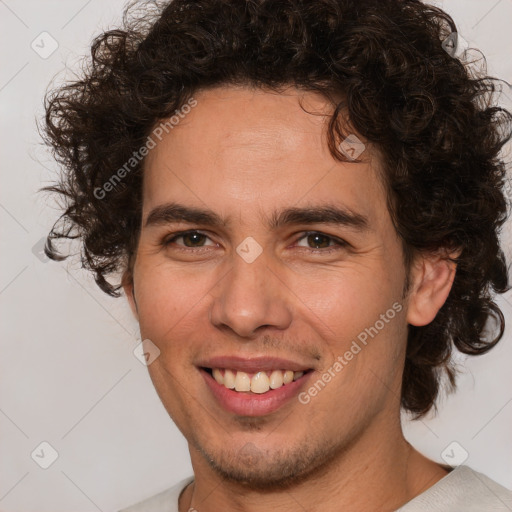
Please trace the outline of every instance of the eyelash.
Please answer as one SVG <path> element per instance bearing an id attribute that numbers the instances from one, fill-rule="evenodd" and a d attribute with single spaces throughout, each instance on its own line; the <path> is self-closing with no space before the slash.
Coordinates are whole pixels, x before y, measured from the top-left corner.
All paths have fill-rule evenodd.
<path id="1" fill-rule="evenodd" d="M 348 247 L 350 245 L 343 240 L 323 233 L 318 231 L 308 231 L 303 233 L 301 237 L 297 239 L 295 243 L 301 241 L 311 235 L 319 235 L 328 239 L 336 245 L 325 248 L 314 249 L 306 247 L 300 247 L 300 249 L 316 254 L 320 253 L 325 254 L 330 254 L 344 248 Z M 174 233 L 163 239 L 161 244 L 164 248 L 169 246 L 178 239 L 183 237 L 188 234 L 198 234 L 209 238 L 207 235 L 197 230 L 188 230 Z M 205 249 L 207 247 L 192 247 L 178 246 L 178 250 L 191 251 L 200 251 Z"/>

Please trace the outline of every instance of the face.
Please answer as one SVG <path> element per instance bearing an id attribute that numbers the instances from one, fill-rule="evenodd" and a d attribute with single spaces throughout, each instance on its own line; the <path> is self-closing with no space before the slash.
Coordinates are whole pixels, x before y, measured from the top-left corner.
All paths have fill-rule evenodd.
<path id="1" fill-rule="evenodd" d="M 330 107 L 321 96 L 289 89 L 282 94 L 226 86 L 196 94 L 197 105 L 152 148 L 145 165 L 142 227 L 133 274 L 133 301 L 131 283 L 125 287 L 139 321 L 142 339 L 150 339 L 161 352 L 148 369 L 163 404 L 189 442 L 194 470 L 204 466 L 227 478 L 264 487 L 299 478 L 316 471 L 361 438 L 397 418 L 407 325 L 407 305 L 402 297 L 406 275 L 402 250 L 386 206 L 386 195 L 378 171 L 378 161 L 367 147 L 360 163 L 335 161 L 328 151 L 325 134 Z"/>

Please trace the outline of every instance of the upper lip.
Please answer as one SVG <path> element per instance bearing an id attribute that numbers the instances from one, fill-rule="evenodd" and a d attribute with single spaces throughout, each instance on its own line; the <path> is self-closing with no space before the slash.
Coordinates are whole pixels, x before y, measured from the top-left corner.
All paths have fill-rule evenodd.
<path id="1" fill-rule="evenodd" d="M 209 368 L 229 369 L 233 370 L 244 371 L 248 373 L 254 373 L 260 371 L 285 370 L 300 371 L 306 371 L 312 368 L 299 362 L 286 359 L 266 356 L 249 358 L 236 356 L 225 356 L 217 356 L 200 361 L 197 365 L 198 367 Z"/>

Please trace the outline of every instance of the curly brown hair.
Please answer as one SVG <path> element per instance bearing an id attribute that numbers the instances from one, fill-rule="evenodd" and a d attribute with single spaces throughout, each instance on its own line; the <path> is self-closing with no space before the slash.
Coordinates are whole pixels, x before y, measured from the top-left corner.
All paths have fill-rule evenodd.
<path id="1" fill-rule="evenodd" d="M 302 90 L 319 92 L 329 98 L 340 97 L 328 125 L 328 146 L 335 159 L 347 161 L 336 145 L 345 135 L 346 121 L 378 149 L 385 172 L 389 211 L 403 244 L 406 266 L 416 251 L 457 250 L 457 272 L 450 295 L 432 323 L 422 327 L 410 326 L 402 389 L 402 407 L 420 417 L 435 405 L 443 373 L 454 387 L 455 372 L 449 361 L 453 346 L 465 354 L 484 354 L 498 342 L 504 331 L 504 317 L 491 295 L 508 290 L 507 267 L 497 239 L 508 210 L 504 194 L 505 164 L 500 157 L 501 148 L 511 137 L 512 114 L 494 104 L 498 83 L 465 59 L 452 58 L 441 43 L 457 30 L 452 18 L 440 9 L 414 0 L 177 0 L 161 5 L 157 2 L 128 6 L 121 29 L 104 32 L 92 42 L 91 53 L 80 79 L 49 92 L 46 97 L 45 138 L 64 170 L 56 184 L 42 190 L 57 192 L 65 201 L 65 210 L 47 237 L 46 254 L 55 261 L 65 258 L 51 242 L 57 239 L 80 239 L 82 266 L 92 271 L 101 290 L 118 297 L 121 281 L 113 284 L 106 279 L 121 271 L 129 278 L 140 230 L 143 158 L 106 193 L 97 193 L 145 142 L 155 126 L 175 113 L 199 90 L 221 85 L 247 85 L 279 91 L 290 84 Z M 485 327 L 492 317 L 496 323 L 496 331 L 490 334 Z"/>

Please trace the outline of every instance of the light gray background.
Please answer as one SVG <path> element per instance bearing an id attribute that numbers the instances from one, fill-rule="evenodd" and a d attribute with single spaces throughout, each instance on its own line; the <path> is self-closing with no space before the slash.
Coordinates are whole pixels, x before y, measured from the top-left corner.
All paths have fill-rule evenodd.
<path id="1" fill-rule="evenodd" d="M 43 91 L 53 78 L 71 77 L 81 55 L 87 53 L 90 41 L 102 29 L 114 26 L 122 10 L 124 0 L 23 0 L 0 0 L 1 47 L 2 63 L 0 67 L 1 153 L 0 229 L 3 243 L 0 273 L 1 342 L 0 447 L 0 511 L 7 512 L 113 511 L 163 489 L 191 473 L 186 443 L 161 406 L 144 367 L 131 353 L 139 341 L 138 331 L 124 298 L 112 299 L 103 294 L 75 262 L 60 264 L 39 259 L 36 245 L 46 234 L 57 214 L 55 203 L 36 191 L 51 181 L 56 168 L 41 142 L 35 128 L 35 118 L 41 116 Z M 489 354 L 472 361 L 460 358 L 459 392 L 440 402 L 439 415 L 411 424 L 404 420 L 407 437 L 430 457 L 442 462 L 441 453 L 454 441 L 446 453 L 460 457 L 463 449 L 469 453 L 466 463 L 512 489 L 512 331 L 509 327 L 501 344 Z M 485 52 L 491 73 L 512 83 L 511 34 L 512 0 L 448 0 L 438 3 L 454 16 L 464 39 Z M 42 469 L 30 455 L 45 440 L 58 452 L 58 459 L 47 469 Z M 43 59 L 30 47 L 33 40 L 43 52 L 51 49 L 50 40 L 39 35 L 46 30 L 60 45 L 52 55 Z M 512 298 L 510 294 L 498 300 L 508 320 L 512 319 Z M 51 452 L 42 446 L 33 457 L 40 462 L 47 460 Z"/>

